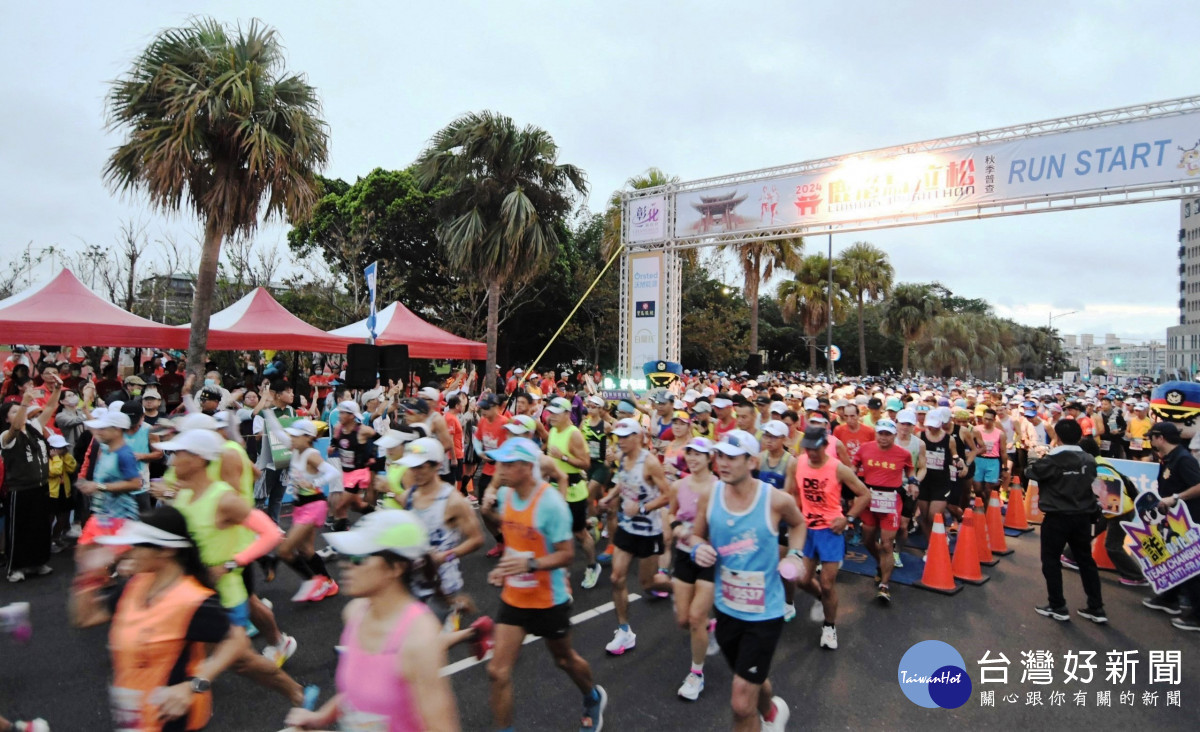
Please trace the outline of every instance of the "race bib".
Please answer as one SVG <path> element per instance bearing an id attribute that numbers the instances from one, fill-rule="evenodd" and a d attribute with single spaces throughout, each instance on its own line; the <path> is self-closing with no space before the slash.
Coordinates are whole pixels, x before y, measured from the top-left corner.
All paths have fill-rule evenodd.
<path id="1" fill-rule="evenodd" d="M 534 588 L 538 586 L 538 581 L 535 573 L 527 572 L 509 576 L 504 580 L 508 586 L 518 589 L 523 589 Z M 505 557 L 518 557 L 527 560 L 535 556 L 532 551 L 518 551 L 506 548 L 505 553 Z"/>
<path id="2" fill-rule="evenodd" d="M 386 716 L 363 712 L 357 709 L 343 696 L 339 706 L 338 728 L 346 732 L 388 732 L 390 722 Z"/>
<path id="3" fill-rule="evenodd" d="M 145 728 L 142 722 L 144 693 L 138 690 L 114 687 L 110 687 L 110 704 L 113 727 L 114 732 L 139 732 Z"/>
<path id="4" fill-rule="evenodd" d="M 589 441 L 588 443 L 589 454 L 592 459 L 595 460 L 600 458 L 601 443 L 597 441 Z"/>
<path id="5" fill-rule="evenodd" d="M 927 468 L 930 469 L 939 471 L 944 469 L 945 463 L 945 453 L 939 450 L 937 451 L 930 451 L 926 453 L 927 463 Z"/>
<path id="6" fill-rule="evenodd" d="M 872 489 L 871 494 L 870 510 L 875 513 L 892 514 L 896 513 L 897 509 L 899 496 L 898 491 L 880 491 Z"/>
<path id="7" fill-rule="evenodd" d="M 722 566 L 720 575 L 722 600 L 729 609 L 741 612 L 757 614 L 765 612 L 765 573 L 753 571 L 737 571 Z"/>
<path id="8" fill-rule="evenodd" d="M 1111 442 L 1108 440 L 1101 440 L 1100 445 L 1102 451 L 1109 451 L 1111 448 Z"/>
<path id="9" fill-rule="evenodd" d="M 1143 438 L 1132 438 L 1130 444 L 1131 450 L 1139 450 L 1139 451 L 1143 449 Z"/>
<path id="10" fill-rule="evenodd" d="M 952 462 L 949 469 L 949 473 L 950 481 L 953 482 L 957 480 L 958 475 L 958 471 L 955 463 Z"/>

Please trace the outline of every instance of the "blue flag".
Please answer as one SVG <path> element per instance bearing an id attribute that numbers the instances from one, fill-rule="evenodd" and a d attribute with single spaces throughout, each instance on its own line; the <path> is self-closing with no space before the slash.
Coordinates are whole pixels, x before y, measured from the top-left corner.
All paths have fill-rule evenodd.
<path id="1" fill-rule="evenodd" d="M 378 262 L 373 262 L 365 268 L 364 272 L 369 292 L 369 314 L 367 320 L 367 324 L 370 334 L 370 343 L 374 343 L 377 336 L 376 329 L 376 304 L 377 282 L 377 272 Z"/>

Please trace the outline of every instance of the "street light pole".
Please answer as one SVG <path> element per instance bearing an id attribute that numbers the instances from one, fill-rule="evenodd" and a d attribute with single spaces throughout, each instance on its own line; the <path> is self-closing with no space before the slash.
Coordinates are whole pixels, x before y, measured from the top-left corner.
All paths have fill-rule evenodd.
<path id="1" fill-rule="evenodd" d="M 833 278 L 832 237 L 832 232 L 828 236 L 828 255 L 829 261 L 827 303 L 827 349 L 826 353 L 827 365 L 827 376 L 830 383 L 832 383 L 834 371 L 832 356 L 832 319 L 833 315 L 832 308 L 834 283 Z"/>

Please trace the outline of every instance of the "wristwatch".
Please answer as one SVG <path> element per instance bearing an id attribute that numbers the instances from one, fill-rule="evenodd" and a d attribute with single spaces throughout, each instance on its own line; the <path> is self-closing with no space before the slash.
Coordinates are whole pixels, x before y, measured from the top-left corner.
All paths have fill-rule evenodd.
<path id="1" fill-rule="evenodd" d="M 201 677 L 192 677 L 190 680 L 190 688 L 193 693 L 207 693 L 211 687 L 211 681 Z"/>
<path id="2" fill-rule="evenodd" d="M 97 491 L 107 493 L 108 491 L 108 486 L 103 483 L 97 483 Z"/>
<path id="3" fill-rule="evenodd" d="M 241 568 L 241 565 L 235 560 L 229 560 L 222 565 L 226 571 L 231 572 Z"/>
<path id="4" fill-rule="evenodd" d="M 527 564 L 527 571 L 532 572 L 538 571 L 539 569 L 536 557 L 529 557 Z"/>

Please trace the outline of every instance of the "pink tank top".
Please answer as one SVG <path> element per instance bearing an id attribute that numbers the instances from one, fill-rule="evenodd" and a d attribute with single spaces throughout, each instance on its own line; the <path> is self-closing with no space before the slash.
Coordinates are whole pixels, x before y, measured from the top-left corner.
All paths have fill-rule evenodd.
<path id="1" fill-rule="evenodd" d="M 692 523 L 695 519 L 699 496 L 691 487 L 691 477 L 689 476 L 680 481 L 678 485 L 676 498 L 678 506 L 676 514 L 676 519 L 683 522 Z"/>
<path id="2" fill-rule="evenodd" d="M 339 719 L 340 729 L 397 732 L 419 732 L 424 728 L 408 682 L 398 670 L 396 657 L 414 620 L 430 610 L 420 601 L 412 601 L 385 640 L 383 648 L 378 653 L 370 653 L 360 647 L 358 640 L 361 613 L 349 619 L 343 631 L 340 642 L 343 648 L 336 671 L 336 686 L 343 699 Z"/>

